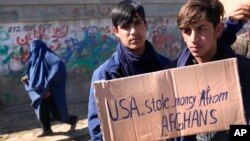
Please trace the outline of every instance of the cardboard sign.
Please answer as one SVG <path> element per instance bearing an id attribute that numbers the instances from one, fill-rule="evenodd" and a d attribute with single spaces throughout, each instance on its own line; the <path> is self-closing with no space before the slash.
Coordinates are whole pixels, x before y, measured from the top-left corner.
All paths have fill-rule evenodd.
<path id="1" fill-rule="evenodd" d="M 231 124 L 245 124 L 241 92 L 239 81 L 236 59 L 227 59 L 208 63 L 161 71 L 107 81 L 94 82 L 95 93 L 103 137 L 105 141 L 144 141 L 161 140 L 175 137 L 215 131 L 228 130 Z"/>

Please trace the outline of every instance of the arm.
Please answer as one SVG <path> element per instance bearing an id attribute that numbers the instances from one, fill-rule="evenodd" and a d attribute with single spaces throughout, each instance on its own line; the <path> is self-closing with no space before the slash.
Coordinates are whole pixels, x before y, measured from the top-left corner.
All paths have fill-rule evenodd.
<path id="1" fill-rule="evenodd" d="M 97 80 L 101 80 L 98 76 L 96 72 L 96 70 L 93 74 L 91 82 L 89 97 L 88 108 L 88 127 L 90 135 L 92 141 L 102 141 L 102 134 L 101 132 L 100 125 L 98 117 L 98 113 L 97 109 L 96 104 L 94 93 L 93 82 Z"/>
<path id="2" fill-rule="evenodd" d="M 28 66 L 26 70 L 25 74 L 22 78 L 21 76 L 21 82 L 28 85 L 29 76 L 28 78 L 29 74 L 30 66 L 31 66 L 30 62 L 28 62 Z"/>
<path id="3" fill-rule="evenodd" d="M 223 41 L 229 44 L 230 45 L 231 45 L 235 42 L 237 37 L 236 36 L 238 35 L 236 35 L 243 26 L 244 22 L 243 24 L 243 21 L 239 21 L 235 23 L 233 23 L 228 20 L 227 19 L 226 26 L 226 27 L 224 31 L 223 32 L 222 36 L 219 38 Z"/>
<path id="4" fill-rule="evenodd" d="M 248 3 L 243 3 L 236 7 L 233 11 L 229 13 L 226 24 L 226 27 L 224 31 L 222 36 L 221 37 L 222 40 L 230 45 L 234 43 L 236 39 L 236 35 L 239 30 L 243 27 L 245 21 L 246 22 L 250 17 L 250 2 L 246 2 Z"/>

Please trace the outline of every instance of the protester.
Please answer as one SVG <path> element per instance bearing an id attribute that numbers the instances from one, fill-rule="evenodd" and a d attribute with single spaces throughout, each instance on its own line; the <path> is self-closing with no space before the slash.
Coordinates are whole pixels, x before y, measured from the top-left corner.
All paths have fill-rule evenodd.
<path id="1" fill-rule="evenodd" d="M 132 1 L 126 0 L 121 2 L 113 9 L 111 13 L 115 36 L 121 41 L 116 45 L 116 50 L 108 60 L 93 72 L 92 80 L 91 84 L 95 81 L 105 79 L 103 80 L 108 80 L 118 78 L 151 72 L 161 70 L 169 63 L 169 59 L 162 56 L 156 52 L 150 42 L 146 40 L 146 29 L 147 25 L 143 6 L 137 1 Z M 102 140 L 102 135 L 99 122 L 98 117 L 95 99 L 93 90 L 93 86 L 91 85 L 89 98 L 88 111 L 88 124 L 90 135 L 92 140 Z"/>
<path id="2" fill-rule="evenodd" d="M 30 98 L 32 102 L 31 104 L 35 111 L 37 117 L 40 122 L 43 131 L 38 137 L 50 135 L 53 135 L 53 131 L 51 129 L 51 120 L 57 120 L 71 125 L 71 131 L 75 128 L 77 121 L 77 116 L 69 115 L 67 106 L 66 101 L 65 87 L 66 77 L 66 70 L 65 65 L 55 53 L 47 47 L 45 43 L 39 39 L 32 41 L 29 47 L 29 59 L 27 71 L 25 76 L 20 79 L 25 84 L 25 88 L 28 93 Z"/>
<path id="3" fill-rule="evenodd" d="M 174 62 L 177 68 L 178 67 L 204 63 L 219 60 L 236 57 L 238 62 L 238 66 L 241 86 L 242 90 L 243 104 L 244 106 L 246 119 L 249 125 L 250 113 L 250 95 L 246 95 L 250 93 L 250 60 L 243 56 L 236 54 L 231 48 L 228 44 L 219 39 L 222 34 L 224 29 L 224 24 L 220 21 L 223 17 L 224 13 L 224 8 L 222 4 L 219 0 L 188 0 L 182 7 L 178 15 L 177 20 L 177 24 L 181 32 L 183 38 L 187 45 L 183 50 L 179 58 Z M 176 141 L 229 141 L 229 131 L 221 131 L 219 132 L 206 133 L 195 135 L 179 137 L 174 139 Z"/>

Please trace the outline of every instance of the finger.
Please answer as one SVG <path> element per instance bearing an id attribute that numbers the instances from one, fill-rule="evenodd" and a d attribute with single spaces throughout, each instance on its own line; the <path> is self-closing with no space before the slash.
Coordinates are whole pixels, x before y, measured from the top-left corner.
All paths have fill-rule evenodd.
<path id="1" fill-rule="evenodd" d="M 242 4 L 236 7 L 231 13 L 232 13 L 239 11 L 243 11 L 241 10 L 248 12 L 250 12 L 250 3 L 248 4 Z"/>
<path id="2" fill-rule="evenodd" d="M 230 18 L 234 20 L 248 20 L 246 19 L 250 18 L 250 12 L 245 10 L 237 10 L 239 11 L 235 11 L 233 14 L 229 15 Z"/>

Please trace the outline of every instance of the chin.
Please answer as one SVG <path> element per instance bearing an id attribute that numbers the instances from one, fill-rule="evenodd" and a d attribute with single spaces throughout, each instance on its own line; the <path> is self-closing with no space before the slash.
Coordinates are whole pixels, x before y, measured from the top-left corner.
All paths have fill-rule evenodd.
<path id="1" fill-rule="evenodd" d="M 191 53 L 193 57 L 201 57 L 201 54 L 192 52 L 193 53 Z"/>

